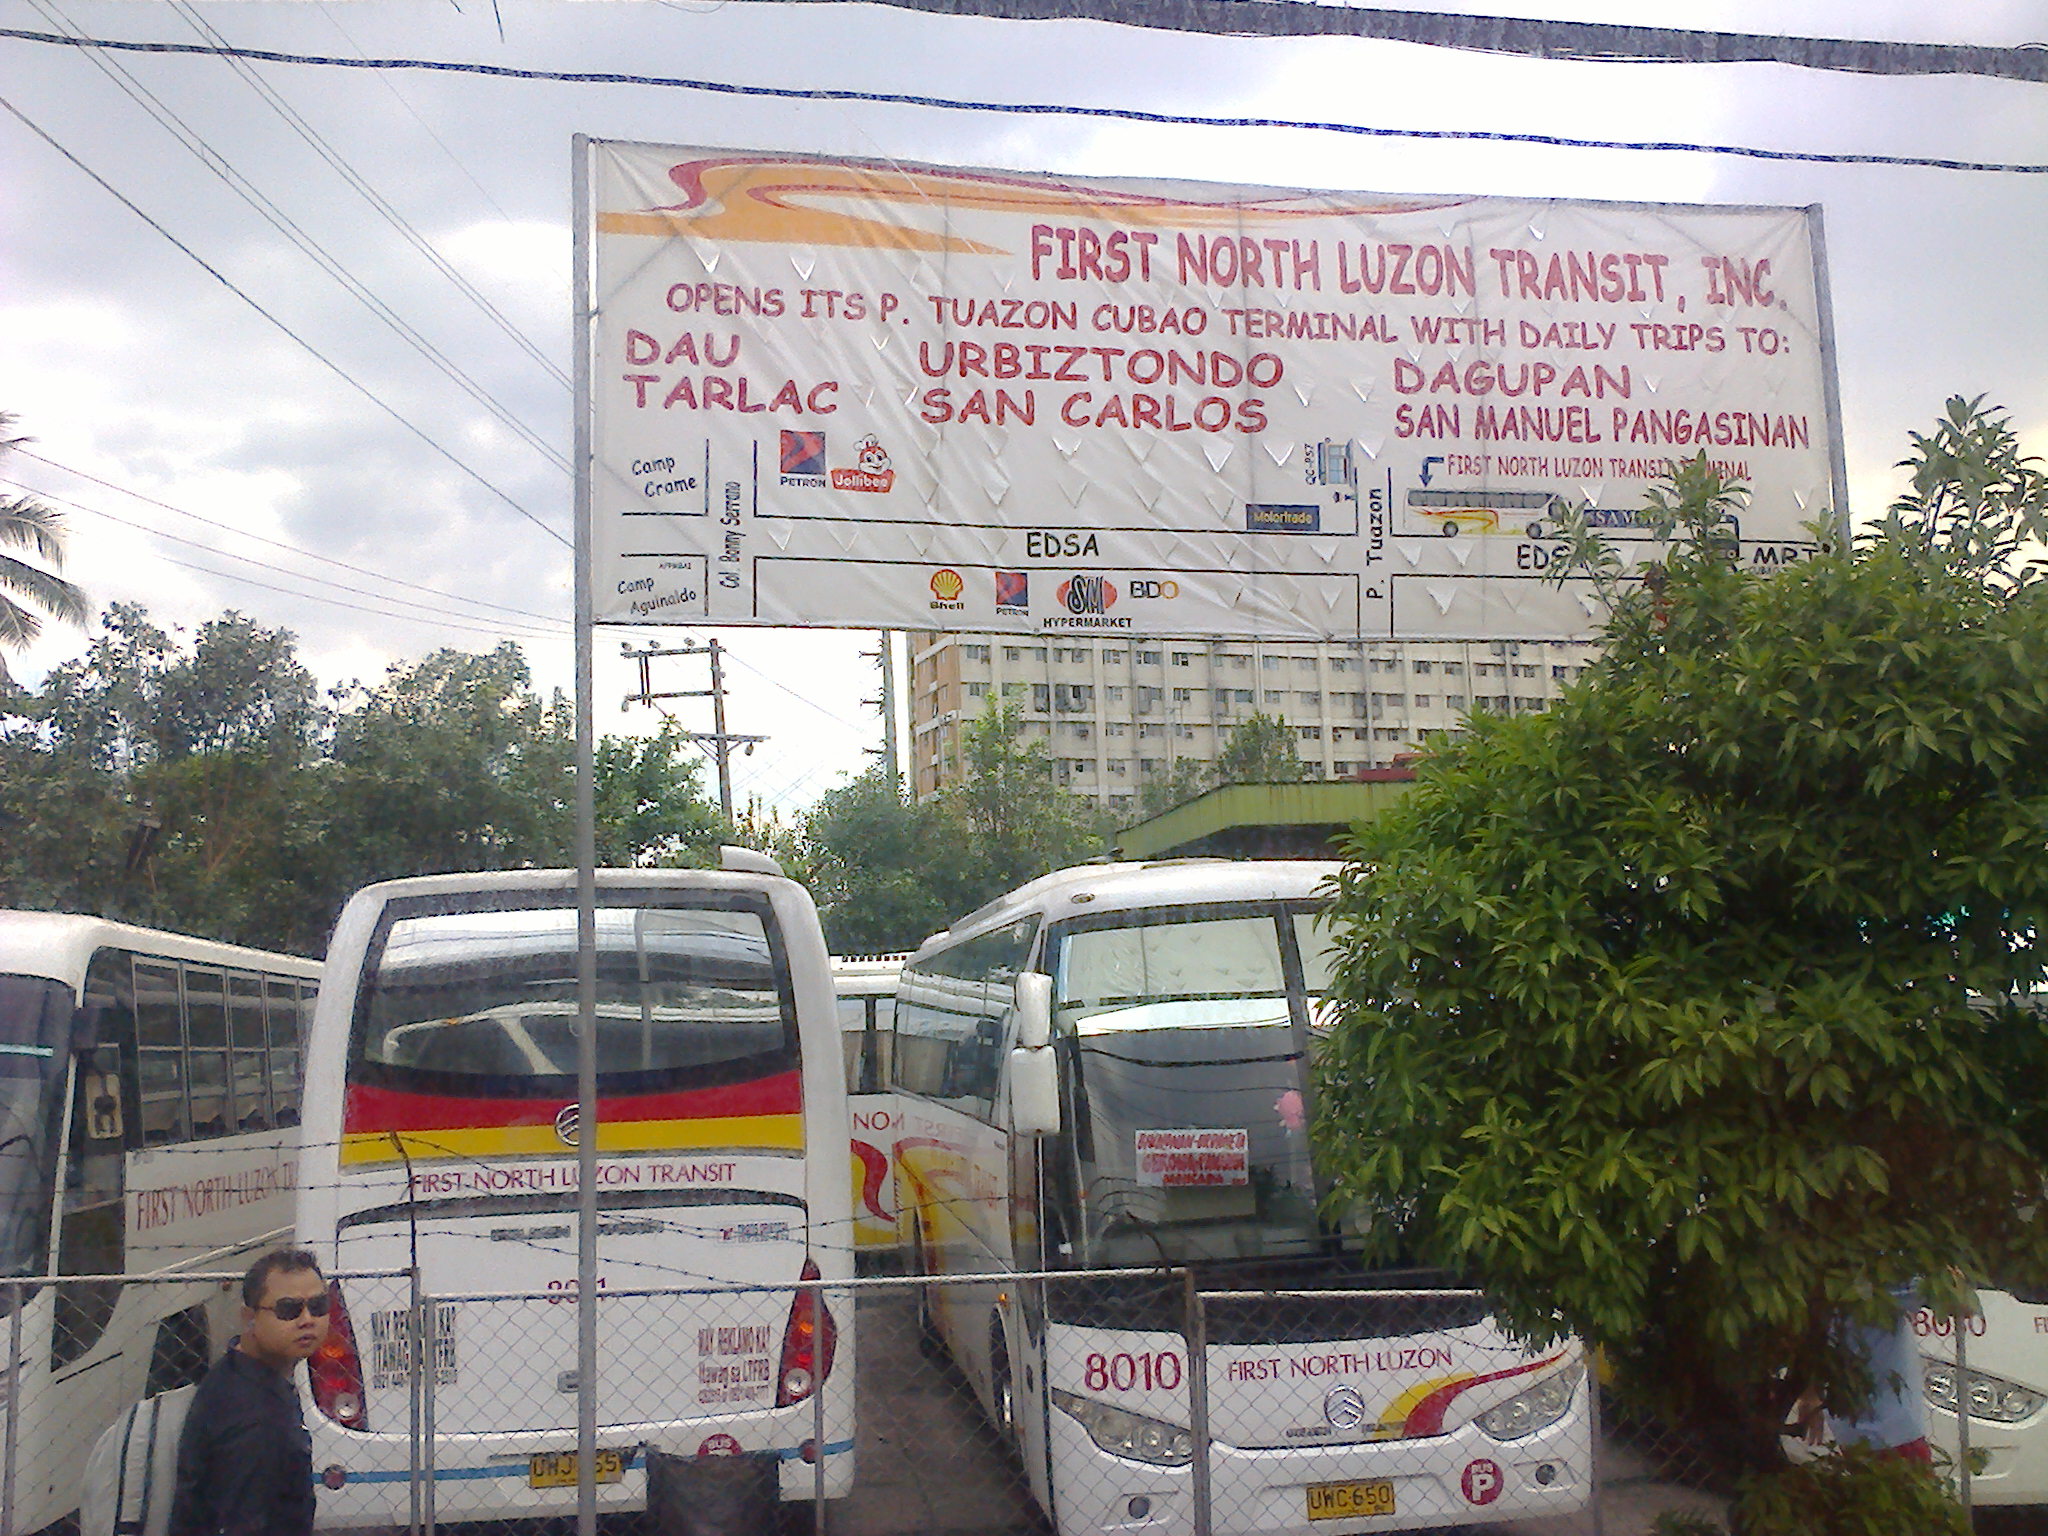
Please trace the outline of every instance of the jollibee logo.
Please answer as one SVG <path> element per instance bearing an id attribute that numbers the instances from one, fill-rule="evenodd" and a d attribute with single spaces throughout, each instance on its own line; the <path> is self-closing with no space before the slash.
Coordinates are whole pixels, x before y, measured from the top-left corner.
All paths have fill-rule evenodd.
<path id="1" fill-rule="evenodd" d="M 1469 1463 L 1463 1470 L 1461 1486 L 1464 1497 L 1473 1505 L 1482 1506 L 1492 1503 L 1500 1496 L 1504 1486 L 1504 1477 L 1498 1464 L 1490 1459 L 1481 1458 Z"/>
<path id="2" fill-rule="evenodd" d="M 856 446 L 856 468 L 836 468 L 830 471 L 830 483 L 834 489 L 873 492 L 888 492 L 893 485 L 894 473 L 890 456 L 877 437 L 871 434 L 862 438 Z"/>

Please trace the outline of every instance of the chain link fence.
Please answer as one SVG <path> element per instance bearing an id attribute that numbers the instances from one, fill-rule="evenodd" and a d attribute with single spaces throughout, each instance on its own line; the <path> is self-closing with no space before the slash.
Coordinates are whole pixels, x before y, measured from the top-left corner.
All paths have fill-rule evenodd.
<path id="1" fill-rule="evenodd" d="M 432 1295 L 407 1272 L 337 1274 L 329 1342 L 300 1377 L 323 1529 L 572 1533 L 578 1501 L 577 1415 L 588 1398 L 596 1416 L 595 1498 L 602 1530 L 706 1536 L 1042 1536 L 1083 1532 L 1181 1536 L 1473 1529 L 1531 1536 L 1648 1536 L 1661 1510 L 1725 1518 L 1710 1464 L 1685 1438 L 1605 1397 L 1596 1363 L 1571 1340 L 1529 1351 L 1496 1330 L 1477 1292 L 1431 1288 L 1205 1289 L 1190 1272 L 1167 1268 L 1047 1275 L 887 1276 L 757 1287 L 687 1287 L 600 1291 L 598 1379 L 578 1378 L 574 1293 L 521 1289 L 515 1267 L 502 1291 Z M 0 1416 L 0 1533 L 61 1528 L 77 1508 L 91 1447 L 137 1401 L 198 1381 L 239 1324 L 238 1275 L 207 1273 L 0 1283 L 6 1370 Z"/>

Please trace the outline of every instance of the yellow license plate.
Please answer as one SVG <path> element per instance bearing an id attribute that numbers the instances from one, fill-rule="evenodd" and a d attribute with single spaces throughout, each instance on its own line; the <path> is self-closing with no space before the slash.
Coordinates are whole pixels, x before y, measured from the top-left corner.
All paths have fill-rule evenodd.
<path id="1" fill-rule="evenodd" d="M 1306 1513 L 1309 1520 L 1322 1520 L 1390 1516 L 1396 1512 L 1395 1485 L 1390 1479 L 1374 1479 L 1309 1485 L 1306 1490 Z"/>
<path id="2" fill-rule="evenodd" d="M 539 1452 L 531 1454 L 529 1461 L 529 1485 L 534 1488 L 565 1488 L 577 1486 L 578 1478 L 578 1458 L 575 1452 Z M 621 1482 L 625 1467 L 626 1453 L 620 1450 L 600 1450 L 595 1455 L 594 1480 L 598 1485 Z"/>

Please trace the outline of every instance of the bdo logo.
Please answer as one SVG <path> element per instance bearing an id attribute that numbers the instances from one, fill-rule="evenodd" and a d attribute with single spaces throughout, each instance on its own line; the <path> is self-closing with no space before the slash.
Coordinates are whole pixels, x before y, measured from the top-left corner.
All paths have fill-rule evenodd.
<path id="1" fill-rule="evenodd" d="M 1134 599 L 1170 600 L 1179 597 L 1178 583 L 1172 579 L 1140 578 L 1129 581 L 1128 594 Z"/>
<path id="2" fill-rule="evenodd" d="M 934 599 L 948 603 L 958 601 L 964 590 L 964 580 L 958 572 L 951 568 L 942 568 L 931 577 L 929 585 Z"/>
<path id="3" fill-rule="evenodd" d="M 1116 587 L 1101 576 L 1093 576 L 1076 573 L 1056 589 L 1056 600 L 1069 611 L 1076 614 L 1102 614 L 1116 603 L 1119 594 Z"/>

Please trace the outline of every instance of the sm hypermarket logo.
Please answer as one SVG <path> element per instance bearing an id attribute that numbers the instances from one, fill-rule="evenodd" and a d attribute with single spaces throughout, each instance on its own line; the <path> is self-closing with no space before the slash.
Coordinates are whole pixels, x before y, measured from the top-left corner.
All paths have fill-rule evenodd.
<path id="1" fill-rule="evenodd" d="M 1102 576 L 1077 574 L 1059 585 L 1055 593 L 1057 602 L 1070 613 L 1077 615 L 1098 615 L 1106 613 L 1117 602 L 1119 595 L 1117 587 Z"/>
<path id="2" fill-rule="evenodd" d="M 930 608 L 939 611 L 956 611 L 964 609 L 963 595 L 965 583 L 959 572 L 951 568 L 941 568 L 930 577 L 929 586 L 931 597 Z"/>

